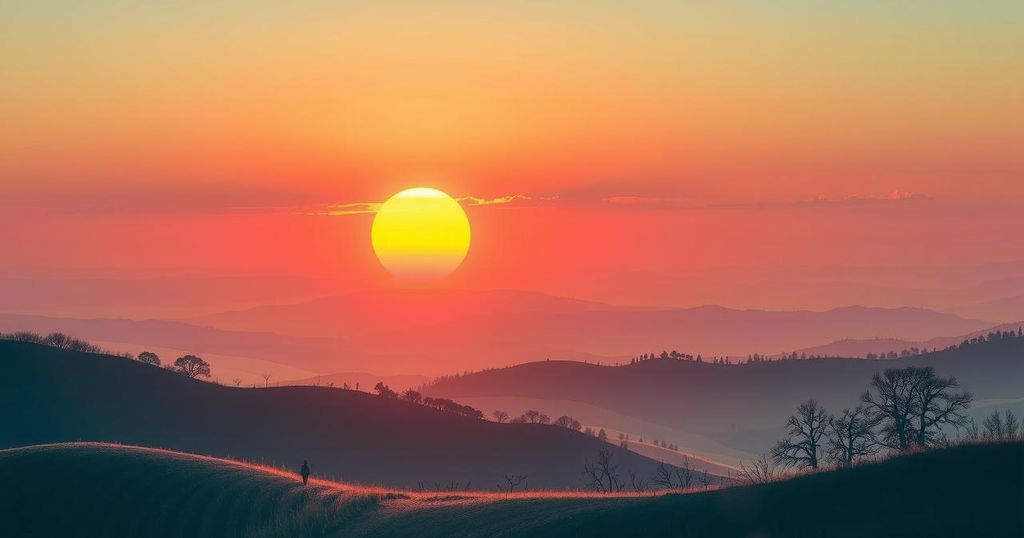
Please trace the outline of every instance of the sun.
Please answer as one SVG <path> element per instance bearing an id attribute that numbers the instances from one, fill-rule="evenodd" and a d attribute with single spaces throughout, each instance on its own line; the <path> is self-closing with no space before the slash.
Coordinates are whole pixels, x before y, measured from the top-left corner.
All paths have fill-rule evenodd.
<path id="1" fill-rule="evenodd" d="M 461 264 L 469 249 L 471 236 L 469 220 L 460 204 L 448 194 L 433 188 L 419 187 L 404 190 L 392 196 L 378 209 L 372 225 L 371 240 L 376 255 L 385 268 L 399 278 L 419 281 L 436 279 L 449 275 Z"/>

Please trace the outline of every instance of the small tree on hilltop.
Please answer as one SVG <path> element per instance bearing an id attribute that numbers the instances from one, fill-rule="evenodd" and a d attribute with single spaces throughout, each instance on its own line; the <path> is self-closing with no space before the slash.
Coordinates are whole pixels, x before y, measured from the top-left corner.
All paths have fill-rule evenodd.
<path id="1" fill-rule="evenodd" d="M 160 366 L 161 362 L 159 356 L 155 353 L 148 351 L 143 351 L 137 356 L 137 360 L 144 363 L 156 366 Z"/>
<path id="2" fill-rule="evenodd" d="M 175 359 L 174 366 L 178 372 L 190 378 L 205 377 L 210 377 L 210 365 L 206 361 L 199 357 L 194 355 L 186 355 Z"/>
<path id="3" fill-rule="evenodd" d="M 542 415 L 539 411 L 533 410 L 528 410 L 522 414 L 519 418 L 521 422 L 528 423 L 538 423 Z"/>
<path id="4" fill-rule="evenodd" d="M 566 428 L 572 429 L 574 422 L 576 422 L 573 418 L 566 415 L 562 415 L 556 419 L 553 423 L 554 425 L 559 426 Z"/>
<path id="5" fill-rule="evenodd" d="M 492 415 L 496 422 L 500 423 L 504 423 L 509 419 L 509 415 L 507 412 L 499 410 L 493 410 Z"/>
<path id="6" fill-rule="evenodd" d="M 422 397 L 421 393 L 412 389 L 408 389 L 404 391 L 401 398 L 406 401 L 416 404 L 420 404 L 422 401 Z"/>
<path id="7" fill-rule="evenodd" d="M 389 388 L 389 387 L 382 382 L 378 382 L 375 386 L 374 389 L 380 397 L 385 398 L 397 398 L 397 393 Z"/>
<path id="8" fill-rule="evenodd" d="M 816 469 L 819 465 L 819 452 L 825 432 L 828 417 L 824 409 L 814 400 L 809 400 L 799 406 L 796 414 L 790 416 L 787 422 L 787 438 L 778 442 L 771 455 L 774 461 L 781 465 Z"/>

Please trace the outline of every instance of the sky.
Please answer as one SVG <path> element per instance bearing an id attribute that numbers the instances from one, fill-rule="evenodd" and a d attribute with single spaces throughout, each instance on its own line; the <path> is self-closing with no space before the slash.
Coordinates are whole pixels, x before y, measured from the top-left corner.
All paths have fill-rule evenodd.
<path id="1" fill-rule="evenodd" d="M 401 285 L 378 264 L 370 244 L 371 209 L 404 188 L 438 188 L 461 200 L 473 229 L 473 242 L 464 264 L 440 285 L 482 289 L 515 288 L 635 304 L 696 304 L 718 302 L 754 307 L 826 306 L 841 299 L 788 301 L 802 291 L 792 274 L 848 274 L 862 268 L 958 267 L 1020 260 L 1024 243 L 1024 3 L 1007 1 L 936 2 L 534 2 L 223 2 L 188 5 L 123 2 L 0 2 L 0 267 L 31 271 L 153 272 L 234 275 L 300 275 L 335 279 L 352 288 Z M 779 293 L 741 296 L 733 290 L 772 274 Z M 927 285 L 959 286 L 951 279 Z"/>

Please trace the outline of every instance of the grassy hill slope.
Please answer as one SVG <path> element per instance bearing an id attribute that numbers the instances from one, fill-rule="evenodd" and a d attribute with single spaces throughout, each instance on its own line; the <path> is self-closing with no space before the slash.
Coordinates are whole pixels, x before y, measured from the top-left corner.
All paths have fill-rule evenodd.
<path id="1" fill-rule="evenodd" d="M 460 536 L 709 536 L 721 537 L 786 536 L 859 537 L 1021 536 L 1024 526 L 1024 442 L 952 447 L 838 471 L 824 472 L 777 483 L 698 493 L 640 497 L 590 497 L 575 495 L 517 495 L 507 499 L 491 494 L 449 496 L 369 490 L 324 481 L 303 489 L 292 474 L 232 462 L 155 450 L 91 444 L 52 445 L 0 451 L 0 503 L 6 515 L 0 519 L 0 535 L 7 536 L 411 536 L 422 538 Z"/>
<path id="2" fill-rule="evenodd" d="M 302 486 L 295 476 L 227 461 L 160 450 L 85 443 L 1 450 L 0 456 L 0 505 L 5 516 L 0 519 L 0 535 L 9 537 L 38 536 L 257 536 L 265 534 L 315 535 L 340 528 L 344 522 L 376 508 L 383 495 L 360 491 L 346 491 L 330 485 Z"/>
<path id="3" fill-rule="evenodd" d="M 366 393 L 323 387 L 234 388 L 191 380 L 172 372 L 122 358 L 70 352 L 21 342 L 0 341 L 0 448 L 79 440 L 119 442 L 257 461 L 277 462 L 295 467 L 308 458 L 315 473 L 352 481 L 406 487 L 455 481 L 482 489 L 493 489 L 504 473 L 525 474 L 534 488 L 576 489 L 582 486 L 582 468 L 605 444 L 592 437 L 560 427 L 532 424 L 500 424 L 451 414 L 397 400 L 384 399 Z M 645 475 L 658 465 L 654 460 L 614 447 L 609 447 L 624 467 Z"/>

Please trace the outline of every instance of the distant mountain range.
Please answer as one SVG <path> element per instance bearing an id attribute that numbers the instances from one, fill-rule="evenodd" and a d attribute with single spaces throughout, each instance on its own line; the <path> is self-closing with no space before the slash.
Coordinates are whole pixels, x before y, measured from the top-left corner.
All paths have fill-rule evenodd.
<path id="1" fill-rule="evenodd" d="M 527 475 L 531 489 L 580 489 L 584 464 L 606 446 L 623 467 L 646 476 L 654 472 L 658 462 L 563 427 L 536 424 L 502 424 L 446 413 L 419 405 L 360 392 L 321 387 L 234 388 L 187 379 L 182 375 L 127 359 L 65 351 L 24 342 L 0 341 L 0 425 L 0 448 L 70 441 L 104 441 L 150 446 L 258 462 L 296 464 L 307 458 L 318 474 L 361 483 L 416 488 L 420 482 L 430 486 L 453 483 L 492 491 L 505 473 Z"/>
<path id="2" fill-rule="evenodd" d="M 945 335 L 959 335 L 989 328 L 990 323 L 917 308 L 874 308 L 855 306 L 823 311 L 791 311 L 737 310 L 714 306 L 680 309 L 658 309 L 618 306 L 517 291 L 398 290 L 350 294 L 293 304 L 265 306 L 181 320 L 80 319 L 0 314 L 0 330 L 59 330 L 94 340 L 156 346 L 272 361 L 313 372 L 370 371 L 377 375 L 415 374 L 436 375 L 501 366 L 548 358 L 607 363 L 623 362 L 640 353 L 674 350 L 707 356 L 787 353 L 842 339 L 892 338 L 907 341 L 922 341 Z"/>
<path id="3" fill-rule="evenodd" d="M 187 321 L 235 331 L 270 331 L 297 336 L 342 339 L 354 347 L 400 365 L 407 372 L 438 373 L 505 365 L 548 357 L 611 363 L 645 352 L 675 350 L 704 355 L 774 354 L 841 339 L 885 337 L 915 340 L 944 335 L 957 335 L 991 327 L 990 323 L 917 308 L 886 309 L 852 306 L 822 312 L 737 310 L 714 306 L 680 309 L 658 309 L 618 306 L 517 291 L 402 290 L 387 292 L 354 294 L 289 305 L 275 305 L 194 318 Z"/>

